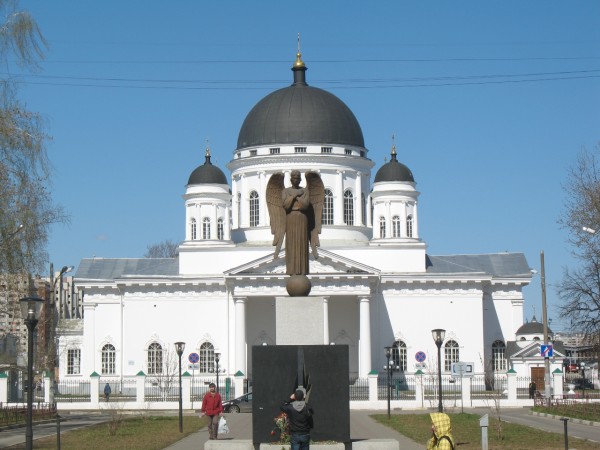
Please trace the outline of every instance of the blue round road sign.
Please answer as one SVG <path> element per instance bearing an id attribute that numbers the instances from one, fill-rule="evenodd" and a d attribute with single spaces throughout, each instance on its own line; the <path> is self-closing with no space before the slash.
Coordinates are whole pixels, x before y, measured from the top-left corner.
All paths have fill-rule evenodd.
<path id="1" fill-rule="evenodd" d="M 189 362 L 193 364 L 198 363 L 199 361 L 199 354 L 195 353 L 190 353 L 188 357 Z"/>
<path id="2" fill-rule="evenodd" d="M 417 362 L 424 362 L 426 359 L 426 355 L 423 351 L 419 351 L 415 354 L 415 358 Z"/>

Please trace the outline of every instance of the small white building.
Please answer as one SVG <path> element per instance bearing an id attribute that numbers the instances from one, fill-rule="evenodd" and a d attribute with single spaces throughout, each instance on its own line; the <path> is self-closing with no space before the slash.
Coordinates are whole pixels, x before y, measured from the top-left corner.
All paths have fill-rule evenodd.
<path id="1" fill-rule="evenodd" d="M 185 361 L 192 352 L 200 355 L 198 371 L 209 375 L 215 370 L 214 353 L 220 353 L 220 370 L 229 376 L 240 372 L 252 378 L 252 346 L 275 343 L 275 297 L 286 296 L 284 258 L 274 259 L 265 192 L 270 176 L 283 171 L 287 186 L 292 169 L 319 171 L 326 189 L 319 260 L 310 259 L 311 295 L 322 304 L 325 319 L 323 344 L 348 344 L 350 351 L 350 378 L 362 377 L 385 366 L 384 346 L 394 345 L 393 360 L 404 371 L 437 370 L 437 349 L 430 330 L 446 329 L 442 350 L 442 370 L 450 373 L 452 361 L 475 361 L 476 371 L 508 369 L 506 347 L 523 323 L 523 288 L 531 281 L 531 272 L 523 253 L 434 255 L 427 251 L 426 241 L 419 231 L 419 193 L 413 172 L 399 161 L 393 146 L 390 161 L 377 169 L 372 183 L 373 166 L 359 123 L 351 110 L 337 96 L 306 84 L 306 67 L 299 54 L 293 68 L 293 84 L 267 95 L 250 110 L 239 132 L 237 146 L 228 165 L 229 177 L 211 163 L 208 148 L 204 163 L 192 171 L 183 193 L 182 229 L 186 231 L 176 259 L 82 259 L 75 277 L 84 316 L 61 324 L 60 353 L 60 377 L 88 377 L 93 371 L 104 377 L 162 373 L 171 362 L 175 341 L 185 341 Z M 415 358 L 418 351 L 426 353 L 425 367 L 419 366 Z"/>

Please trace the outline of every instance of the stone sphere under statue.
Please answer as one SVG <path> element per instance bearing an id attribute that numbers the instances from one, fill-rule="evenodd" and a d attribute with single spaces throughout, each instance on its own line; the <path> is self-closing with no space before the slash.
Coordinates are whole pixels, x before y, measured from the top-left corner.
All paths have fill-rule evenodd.
<path id="1" fill-rule="evenodd" d="M 306 275 L 291 275 L 286 282 L 286 289 L 288 293 L 291 297 L 299 297 L 308 296 L 311 290 L 311 283 L 309 279 Z"/>

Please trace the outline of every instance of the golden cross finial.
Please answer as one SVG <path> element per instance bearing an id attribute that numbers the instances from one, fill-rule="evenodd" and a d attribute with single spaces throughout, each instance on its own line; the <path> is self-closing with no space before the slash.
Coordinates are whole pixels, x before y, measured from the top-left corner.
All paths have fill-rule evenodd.
<path id="1" fill-rule="evenodd" d="M 300 33 L 298 33 L 297 38 L 297 58 L 294 64 L 294 67 L 304 67 L 305 65 L 301 58 L 301 54 L 300 47 L 301 49 L 300 42 Z"/>

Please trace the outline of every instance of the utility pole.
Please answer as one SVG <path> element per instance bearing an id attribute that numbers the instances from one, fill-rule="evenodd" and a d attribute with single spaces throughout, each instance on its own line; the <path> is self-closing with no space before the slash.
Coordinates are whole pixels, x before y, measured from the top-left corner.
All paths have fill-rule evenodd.
<path id="1" fill-rule="evenodd" d="M 547 314 L 546 293 L 545 276 L 544 253 L 543 249 L 540 254 L 541 262 L 541 282 L 542 302 L 543 324 L 544 344 L 549 345 L 548 332 L 548 319 Z M 545 370 L 545 395 L 547 406 L 550 406 L 551 402 L 551 391 L 550 362 L 548 352 L 544 358 Z"/>

